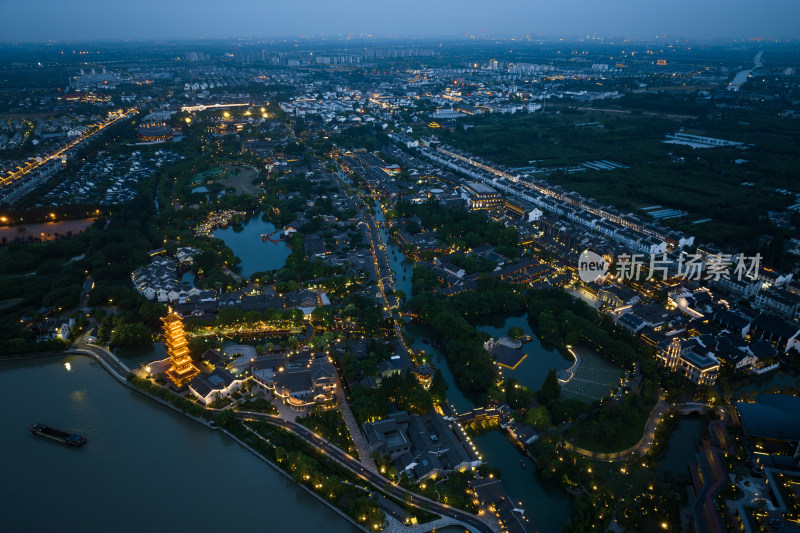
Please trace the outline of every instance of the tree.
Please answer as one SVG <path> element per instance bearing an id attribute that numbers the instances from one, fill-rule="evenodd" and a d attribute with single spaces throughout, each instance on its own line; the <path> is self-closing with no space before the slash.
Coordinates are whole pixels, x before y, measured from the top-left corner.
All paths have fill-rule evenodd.
<path id="1" fill-rule="evenodd" d="M 555 369 L 550 369 L 543 383 L 539 392 L 539 399 L 541 403 L 549 404 L 555 401 L 561 395 L 561 387 L 558 381 Z"/>
<path id="2" fill-rule="evenodd" d="M 217 426 L 225 428 L 230 428 L 235 424 L 236 420 L 236 416 L 231 409 L 226 409 L 219 412 L 216 416 L 214 420 Z"/>
<path id="3" fill-rule="evenodd" d="M 520 385 L 515 378 L 505 380 L 504 387 L 506 390 L 506 401 L 513 409 L 520 409 L 526 407 L 536 394 L 527 387 Z"/>
<path id="4" fill-rule="evenodd" d="M 139 314 L 143 322 L 150 326 L 151 328 L 156 329 L 160 327 L 161 323 L 161 317 L 165 316 L 167 312 L 167 307 L 164 303 L 147 301 L 142 303 L 139 309 Z"/>
<path id="5" fill-rule="evenodd" d="M 581 341 L 581 336 L 579 332 L 574 330 L 571 330 L 565 335 L 564 340 L 564 344 L 569 347 L 573 346 L 577 344 Z"/>
<path id="6" fill-rule="evenodd" d="M 189 349 L 190 355 L 194 361 L 199 361 L 205 353 L 208 350 L 217 346 L 213 339 L 200 337 L 190 337 L 187 344 Z"/>
<path id="7" fill-rule="evenodd" d="M 541 405 L 530 409 L 529 409 L 525 416 L 524 421 L 525 423 L 538 430 L 543 430 L 548 428 L 552 425 L 548 409 L 545 406 Z"/>
<path id="8" fill-rule="evenodd" d="M 149 328 L 145 325 L 141 323 L 123 323 L 114 328 L 112 335 L 112 344 L 115 346 L 146 346 L 152 344 L 152 334 Z"/>
<path id="9" fill-rule="evenodd" d="M 440 369 L 436 369 L 432 381 L 429 391 L 435 405 L 443 404 L 446 400 L 446 382 Z"/>
<path id="10" fill-rule="evenodd" d="M 420 386 L 411 390 L 408 399 L 407 410 L 414 414 L 425 414 L 431 410 L 433 406 L 433 402 L 430 394 Z"/>
<path id="11" fill-rule="evenodd" d="M 515 326 L 513 326 L 508 330 L 507 335 L 510 337 L 515 339 L 519 339 L 521 337 L 525 334 L 524 330 L 522 328 Z"/>

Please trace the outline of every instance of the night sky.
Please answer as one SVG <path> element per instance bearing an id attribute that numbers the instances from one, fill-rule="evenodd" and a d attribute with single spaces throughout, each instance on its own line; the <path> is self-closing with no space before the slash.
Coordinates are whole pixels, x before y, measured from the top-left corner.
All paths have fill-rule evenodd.
<path id="1" fill-rule="evenodd" d="M 324 34 L 330 37 L 365 34 L 378 37 L 461 36 L 465 34 L 505 36 L 562 36 L 572 38 L 586 35 L 619 36 L 650 40 L 657 36 L 671 38 L 800 38 L 800 0 L 672 0 L 667 2 L 650 0 L 383 0 L 279 0 L 0 0 L 0 40 L 26 40 L 169 39 L 314 36 Z"/>

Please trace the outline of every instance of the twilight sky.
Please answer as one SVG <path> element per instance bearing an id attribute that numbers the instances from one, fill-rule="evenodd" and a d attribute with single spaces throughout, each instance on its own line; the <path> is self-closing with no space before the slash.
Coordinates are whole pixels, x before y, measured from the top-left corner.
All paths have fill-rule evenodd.
<path id="1" fill-rule="evenodd" d="M 470 34 L 524 34 L 571 37 L 588 34 L 626 36 L 649 39 L 659 35 L 690 38 L 735 37 L 800 38 L 800 0 L 390 0 L 34 0 L 0 0 L 0 40 L 187 39 L 193 38 L 270 37 L 328 34 L 368 33 L 377 36 L 432 36 Z"/>

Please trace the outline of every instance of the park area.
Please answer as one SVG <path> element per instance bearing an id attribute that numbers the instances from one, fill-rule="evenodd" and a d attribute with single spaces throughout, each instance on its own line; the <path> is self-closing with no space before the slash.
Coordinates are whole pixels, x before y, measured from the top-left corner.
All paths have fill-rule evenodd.
<path id="1" fill-rule="evenodd" d="M 234 188 L 238 194 L 245 194 L 256 195 L 258 191 L 258 187 L 252 182 L 259 176 L 258 172 L 255 168 L 247 166 L 216 166 L 198 173 L 194 176 L 190 184 L 193 187 L 199 186 L 207 184 L 211 181 L 218 183 L 226 188 Z"/>
<path id="2" fill-rule="evenodd" d="M 561 372 L 559 379 L 567 379 L 566 383 L 562 382 L 562 392 L 561 397 L 565 399 L 575 399 L 587 402 L 592 402 L 611 395 L 611 391 L 619 386 L 625 372 L 620 368 L 606 360 L 587 347 L 578 346 L 571 349 L 573 354 L 577 355 L 577 363 L 569 369 Z"/>

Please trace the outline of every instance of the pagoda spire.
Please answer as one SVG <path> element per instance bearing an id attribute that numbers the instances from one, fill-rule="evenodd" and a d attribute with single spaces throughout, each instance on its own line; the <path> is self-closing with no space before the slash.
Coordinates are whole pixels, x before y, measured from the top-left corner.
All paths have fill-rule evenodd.
<path id="1" fill-rule="evenodd" d="M 201 371 L 195 367 L 191 359 L 182 320 L 178 314 L 171 311 L 163 318 L 165 343 L 170 360 L 170 368 L 165 372 L 170 381 L 174 384 L 176 388 L 182 388 Z"/>

